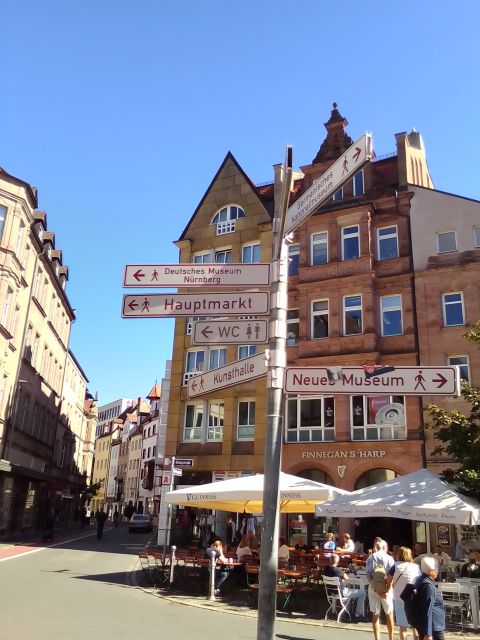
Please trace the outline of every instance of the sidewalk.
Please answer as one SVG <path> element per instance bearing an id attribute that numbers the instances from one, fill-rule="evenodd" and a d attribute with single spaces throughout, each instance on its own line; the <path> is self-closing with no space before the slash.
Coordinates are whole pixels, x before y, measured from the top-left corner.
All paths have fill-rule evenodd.
<path id="1" fill-rule="evenodd" d="M 37 530 L 29 531 L 25 533 L 17 533 L 0 537 L 0 560 L 2 560 L 44 548 L 55 546 L 63 542 L 73 538 L 82 537 L 94 534 L 97 529 L 92 525 L 86 525 L 82 530 L 78 525 L 74 525 L 63 527 L 57 532 L 54 539 L 47 542 L 42 541 L 43 531 Z"/>

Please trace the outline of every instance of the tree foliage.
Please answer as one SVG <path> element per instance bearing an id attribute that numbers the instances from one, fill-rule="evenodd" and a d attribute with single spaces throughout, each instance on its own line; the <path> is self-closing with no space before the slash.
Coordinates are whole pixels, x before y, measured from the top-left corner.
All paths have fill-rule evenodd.
<path id="1" fill-rule="evenodd" d="M 429 405 L 425 408 L 431 419 L 430 426 L 433 430 L 436 438 L 440 443 L 433 452 L 434 455 L 446 454 L 452 457 L 458 468 L 447 468 L 442 473 L 443 479 L 453 484 L 464 494 L 480 500 L 480 390 L 463 380 L 461 392 L 463 397 L 471 407 L 468 415 L 456 410 L 448 411 L 435 405 Z M 480 320 L 464 335 L 465 339 L 480 346 Z"/>

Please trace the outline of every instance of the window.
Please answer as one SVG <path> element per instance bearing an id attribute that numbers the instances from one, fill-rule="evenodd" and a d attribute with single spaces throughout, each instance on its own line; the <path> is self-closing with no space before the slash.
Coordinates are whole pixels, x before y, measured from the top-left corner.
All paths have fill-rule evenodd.
<path id="1" fill-rule="evenodd" d="M 363 195 L 364 193 L 364 174 L 363 170 L 361 170 L 355 174 L 353 178 L 353 195 L 356 196 Z"/>
<path id="2" fill-rule="evenodd" d="M 322 232 L 320 233 L 312 234 L 311 241 L 311 265 L 317 265 L 326 264 L 328 261 L 328 232 Z"/>
<path id="3" fill-rule="evenodd" d="M 211 261 L 211 255 L 208 251 L 207 253 L 203 253 L 194 255 L 193 258 L 193 262 L 196 264 L 210 263 Z"/>
<path id="4" fill-rule="evenodd" d="M 232 261 L 231 253 L 231 249 L 227 249 L 223 250 L 217 251 L 215 253 L 215 263 L 231 263 Z"/>
<path id="5" fill-rule="evenodd" d="M 333 397 L 308 398 L 295 397 L 287 398 L 287 416 L 286 421 L 287 425 L 286 436 L 287 442 L 311 442 L 334 441 L 334 401 Z"/>
<path id="6" fill-rule="evenodd" d="M 447 232 L 443 232 L 437 233 L 437 253 L 441 253 L 455 251 L 457 250 L 456 235 L 455 231 L 449 231 Z"/>
<path id="7" fill-rule="evenodd" d="M 469 381 L 469 365 L 468 356 L 448 356 L 448 364 L 452 366 L 458 366 L 460 370 L 460 376 L 461 380 Z"/>
<path id="8" fill-rule="evenodd" d="M 255 401 L 248 399 L 242 399 L 238 401 L 237 435 L 237 440 L 253 440 L 255 433 Z"/>
<path id="9" fill-rule="evenodd" d="M 388 336 L 401 335 L 403 334 L 402 311 L 402 300 L 401 295 L 384 296 L 380 300 L 382 331 L 382 336 Z"/>
<path id="10" fill-rule="evenodd" d="M 293 244 L 288 246 L 288 252 L 289 258 L 288 275 L 291 276 L 298 275 L 299 268 L 300 252 L 300 244 Z"/>
<path id="11" fill-rule="evenodd" d="M 186 359 L 186 363 L 184 375 L 183 385 L 185 386 L 187 383 L 189 378 L 198 373 L 203 371 L 204 363 L 204 354 L 205 356 L 203 349 L 198 351 L 191 351 L 187 352 Z"/>
<path id="12" fill-rule="evenodd" d="M 0 320 L 0 324 L 2 324 L 7 330 L 8 326 L 7 325 L 13 298 L 13 289 L 8 286 L 6 295 L 3 306 L 2 313 Z"/>
<path id="13" fill-rule="evenodd" d="M 476 248 L 480 247 L 480 226 L 478 227 L 474 227 L 474 245 Z M 1 226 L 1 222 L 0 220 L 0 224 Z M 1 211 L 0 214 L 1 216 Z"/>
<path id="14" fill-rule="evenodd" d="M 312 321 L 311 335 L 313 339 L 329 337 L 329 300 L 321 300 L 319 301 L 312 301 L 312 316 L 311 323 Z"/>
<path id="15" fill-rule="evenodd" d="M 6 215 L 7 211 L 6 207 L 0 205 L 0 241 L 1 241 L 5 224 Z"/>
<path id="16" fill-rule="evenodd" d="M 209 354 L 209 369 L 214 369 L 226 365 L 226 355 L 227 351 L 225 347 L 220 349 L 210 349 Z"/>
<path id="17" fill-rule="evenodd" d="M 336 191 L 332 197 L 333 201 L 337 201 L 343 199 L 343 187 L 342 187 Z"/>
<path id="18" fill-rule="evenodd" d="M 212 441 L 212 440 L 221 441 L 223 436 L 224 412 L 224 403 L 222 402 L 212 401 L 208 403 L 208 417 L 207 440 Z"/>
<path id="19" fill-rule="evenodd" d="M 256 345 L 242 345 L 238 347 L 238 359 L 243 359 L 251 356 L 256 354 Z"/>
<path id="20" fill-rule="evenodd" d="M 351 396 L 351 403 L 352 440 L 385 440 L 406 439 L 405 409 L 405 401 L 403 396 L 386 396 Z"/>
<path id="21" fill-rule="evenodd" d="M 362 299 L 361 295 L 345 296 L 344 299 L 344 335 L 360 334 L 363 332 L 362 313 Z"/>
<path id="22" fill-rule="evenodd" d="M 398 249 L 398 230 L 396 224 L 395 226 L 385 227 L 377 229 L 377 253 L 379 261 L 397 258 L 399 254 Z"/>
<path id="23" fill-rule="evenodd" d="M 295 345 L 299 339 L 299 309 L 291 309 L 287 311 L 287 330 L 286 345 L 289 346 Z"/>
<path id="24" fill-rule="evenodd" d="M 360 226 L 356 225 L 354 226 L 342 228 L 342 259 L 347 260 L 359 258 L 360 254 L 360 248 L 359 227 Z"/>
<path id="25" fill-rule="evenodd" d="M 463 294 L 460 292 L 442 294 L 444 326 L 456 326 L 463 325 L 464 323 Z"/>
<path id="26" fill-rule="evenodd" d="M 195 317 L 188 317 L 186 323 L 186 335 L 191 335 L 192 333 L 193 328 L 193 324 L 198 321 L 207 319 L 204 317 L 197 316 Z"/>
<path id="27" fill-rule="evenodd" d="M 236 220 L 245 217 L 243 209 L 236 205 L 228 205 L 216 213 L 211 223 L 216 225 L 216 235 L 221 235 L 235 231 Z"/>
<path id="28" fill-rule="evenodd" d="M 260 263 L 260 244 L 257 243 L 255 244 L 244 245 L 242 251 L 242 263 Z"/>

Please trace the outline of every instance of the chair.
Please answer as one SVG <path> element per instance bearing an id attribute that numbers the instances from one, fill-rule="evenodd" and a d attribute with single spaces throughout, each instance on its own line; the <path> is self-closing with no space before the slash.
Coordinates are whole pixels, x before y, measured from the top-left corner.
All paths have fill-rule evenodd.
<path id="1" fill-rule="evenodd" d="M 153 586 L 153 578 L 151 564 L 149 558 L 148 553 L 144 551 L 138 552 L 138 557 L 143 575 L 146 581 L 147 586 Z"/>
<path id="2" fill-rule="evenodd" d="M 470 598 L 469 594 L 462 590 L 462 584 L 457 582 L 458 583 L 438 583 L 439 590 L 442 592 L 445 612 L 446 621 L 453 625 L 460 625 L 462 629 L 464 624 L 470 616 Z"/>
<path id="3" fill-rule="evenodd" d="M 291 597 L 294 589 L 287 581 L 283 572 L 280 569 L 277 573 L 277 584 L 276 588 L 277 596 L 280 594 L 283 598 L 282 607 L 282 611 L 288 610 L 289 608 Z"/>
<path id="4" fill-rule="evenodd" d="M 246 581 L 249 592 L 252 596 L 253 604 L 255 604 L 258 596 L 259 582 L 259 577 L 260 567 L 257 565 L 245 564 Z"/>
<path id="5" fill-rule="evenodd" d="M 346 614 L 351 622 L 351 616 L 348 607 L 351 601 L 351 597 L 343 597 L 340 585 L 339 578 L 335 577 L 330 577 L 323 575 L 323 582 L 325 587 L 326 595 L 329 606 L 325 615 L 325 620 L 327 620 L 329 613 L 337 616 L 337 622 L 339 622 L 343 614 Z"/>

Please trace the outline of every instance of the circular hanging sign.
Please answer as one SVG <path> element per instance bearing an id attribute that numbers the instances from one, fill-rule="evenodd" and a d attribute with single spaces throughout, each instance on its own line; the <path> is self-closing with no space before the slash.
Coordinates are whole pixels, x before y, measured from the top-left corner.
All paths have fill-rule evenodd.
<path id="1" fill-rule="evenodd" d="M 399 403 L 391 403 L 380 408 L 377 412 L 375 418 L 375 423 L 382 425 L 388 425 L 405 426 L 405 410 L 403 405 Z"/>

